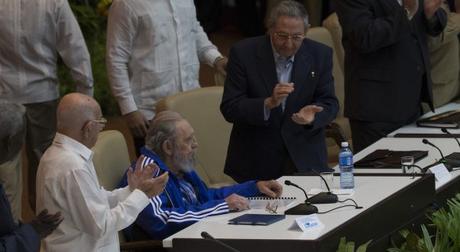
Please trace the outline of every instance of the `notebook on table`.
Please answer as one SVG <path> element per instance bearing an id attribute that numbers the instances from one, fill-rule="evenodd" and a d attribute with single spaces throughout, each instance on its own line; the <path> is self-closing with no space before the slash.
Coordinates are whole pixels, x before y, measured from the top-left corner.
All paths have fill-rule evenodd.
<path id="1" fill-rule="evenodd" d="M 240 225 L 260 225 L 264 226 L 269 225 L 276 222 L 284 219 L 285 215 L 264 214 L 245 214 L 238 217 L 229 220 L 227 224 Z"/>
<path id="2" fill-rule="evenodd" d="M 460 110 L 451 110 L 440 114 L 434 115 L 430 117 L 418 120 L 416 123 L 418 127 L 440 128 L 459 128 L 460 118 Z"/>
<path id="3" fill-rule="evenodd" d="M 366 156 L 360 160 L 354 163 L 354 168 L 390 168 L 401 169 L 401 157 L 406 156 L 414 156 L 414 163 L 422 159 L 428 155 L 428 151 L 415 150 L 411 151 L 397 151 L 386 149 L 378 149 L 371 153 Z"/>
<path id="4" fill-rule="evenodd" d="M 252 209 L 265 209 L 269 203 L 270 206 L 275 205 L 278 207 L 285 207 L 287 206 L 296 200 L 296 197 L 279 197 L 275 198 L 265 197 L 248 197 L 249 203 L 249 207 Z"/>

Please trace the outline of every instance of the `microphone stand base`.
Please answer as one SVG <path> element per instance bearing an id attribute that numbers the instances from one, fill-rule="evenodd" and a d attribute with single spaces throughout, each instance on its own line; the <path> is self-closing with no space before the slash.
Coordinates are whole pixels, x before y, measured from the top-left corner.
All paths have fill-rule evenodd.
<path id="1" fill-rule="evenodd" d="M 338 196 L 335 194 L 328 192 L 321 192 L 309 198 L 309 202 L 312 204 L 329 204 L 338 202 Z"/>
<path id="2" fill-rule="evenodd" d="M 302 203 L 285 211 L 285 214 L 288 215 L 308 215 L 316 213 L 318 213 L 318 210 L 316 206 L 306 203 Z"/>

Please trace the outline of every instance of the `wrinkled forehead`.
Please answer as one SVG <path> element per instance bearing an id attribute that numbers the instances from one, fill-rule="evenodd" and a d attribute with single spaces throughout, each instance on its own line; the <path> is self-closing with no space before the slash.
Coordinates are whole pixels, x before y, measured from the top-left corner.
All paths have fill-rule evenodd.
<path id="1" fill-rule="evenodd" d="M 180 138 L 184 139 L 188 138 L 194 135 L 194 130 L 193 128 L 188 121 L 184 119 L 177 122 L 176 127 L 176 136 L 179 140 Z"/>
<path id="2" fill-rule="evenodd" d="M 277 18 L 275 23 L 273 27 L 273 31 L 278 32 L 283 32 L 290 33 L 292 34 L 297 33 L 301 34 L 305 32 L 306 28 L 304 24 L 303 19 L 299 17 L 283 16 L 281 16 Z"/>

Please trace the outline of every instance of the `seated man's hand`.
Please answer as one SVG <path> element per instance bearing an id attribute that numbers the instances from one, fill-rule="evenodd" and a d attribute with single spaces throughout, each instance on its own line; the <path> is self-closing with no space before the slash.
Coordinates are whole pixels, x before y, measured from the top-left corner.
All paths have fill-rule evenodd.
<path id="1" fill-rule="evenodd" d="M 149 198 L 156 196 L 162 193 L 168 181 L 169 177 L 169 176 L 168 172 L 166 172 L 159 176 L 160 177 L 152 178 L 148 179 L 141 182 L 138 189 L 144 192 L 147 196 Z"/>
<path id="2" fill-rule="evenodd" d="M 258 181 L 256 184 L 259 191 L 260 192 L 268 196 L 273 198 L 281 196 L 283 188 L 281 184 L 274 180 L 270 180 L 268 181 Z"/>
<path id="3" fill-rule="evenodd" d="M 233 194 L 224 199 L 228 205 L 230 210 L 239 211 L 245 210 L 249 209 L 249 202 L 247 198 L 241 196 L 236 194 Z"/>
<path id="4" fill-rule="evenodd" d="M 41 239 L 45 238 L 55 230 L 63 220 L 63 219 L 60 212 L 58 212 L 52 215 L 53 214 L 48 214 L 48 210 L 44 208 L 44 210 L 40 212 L 38 216 L 34 219 L 32 220 L 30 224 L 33 228 L 39 235 Z"/>
<path id="5" fill-rule="evenodd" d="M 315 119 L 315 115 L 320 112 L 323 111 L 323 108 L 319 106 L 313 105 L 308 105 L 304 107 L 298 112 L 293 114 L 292 116 L 292 120 L 296 123 L 300 125 L 304 125 L 311 124 Z"/>

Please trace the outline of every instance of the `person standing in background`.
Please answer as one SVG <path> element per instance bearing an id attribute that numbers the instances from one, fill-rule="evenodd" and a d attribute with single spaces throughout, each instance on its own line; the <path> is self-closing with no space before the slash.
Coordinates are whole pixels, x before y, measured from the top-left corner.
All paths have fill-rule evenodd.
<path id="1" fill-rule="evenodd" d="M 220 109 L 225 119 L 233 124 L 228 149 L 224 172 L 239 183 L 251 180 L 261 180 L 276 179 L 284 175 L 291 175 L 297 172 L 322 171 L 330 170 L 327 163 L 327 153 L 324 128 L 335 119 L 338 109 L 338 101 L 335 95 L 332 71 L 332 48 L 304 37 L 309 26 L 307 13 L 303 5 L 295 1 L 282 1 L 272 9 L 267 22 L 268 34 L 243 40 L 235 44 L 230 51 L 227 77 L 225 83 Z"/>
<path id="2" fill-rule="evenodd" d="M 59 95 L 57 68 L 58 57 L 61 57 L 65 65 L 69 68 L 78 92 L 90 95 L 93 93 L 93 80 L 89 54 L 82 34 L 78 24 L 71 10 L 67 0 L 16 0 L 14 1 L 0 1 L 0 55 L 0 99 L 17 102 L 24 105 L 26 109 L 26 148 L 28 163 L 28 193 L 29 201 L 33 210 L 35 209 L 35 183 L 37 167 L 41 156 L 45 150 L 51 143 L 56 131 L 56 111 Z"/>
<path id="3" fill-rule="evenodd" d="M 334 4 L 343 32 L 342 42 L 345 50 L 345 116 L 349 118 L 352 134 L 354 153 L 358 152 L 393 131 L 416 120 L 421 115 L 421 103 L 426 102 L 433 111 L 432 86 L 429 57 L 426 35 L 436 36 L 442 32 L 446 24 L 446 13 L 440 7 L 443 0 L 336 0 Z"/>
<path id="4" fill-rule="evenodd" d="M 431 72 L 433 83 L 433 99 L 434 107 L 436 108 L 448 103 L 457 98 L 459 94 L 460 82 L 459 83 L 460 65 L 459 36 L 460 30 L 460 0 L 450 1 L 446 1 L 443 5 L 444 10 L 447 12 L 447 24 L 442 34 L 435 37 L 428 37 L 428 45 L 430 53 L 431 68 Z"/>
<path id="5" fill-rule="evenodd" d="M 107 40 L 107 70 L 112 92 L 118 103 L 122 114 L 133 135 L 137 153 L 143 145 L 149 122 L 155 116 L 155 105 L 161 98 L 200 87 L 198 76 L 199 72 L 200 62 L 213 66 L 218 71 L 225 75 L 227 59 L 221 55 L 217 49 L 209 40 L 196 18 L 196 12 L 193 0 L 114 0 L 109 13 Z"/>
<path id="6" fill-rule="evenodd" d="M 0 141 L 0 183 L 3 184 L 5 194 L 9 201 L 13 218 L 15 222 L 21 221 L 22 211 L 22 165 L 21 150 L 24 143 L 26 130 L 25 115 L 25 107 L 19 104 L 13 103 L 0 99 L 0 139 L 3 141 Z"/>

